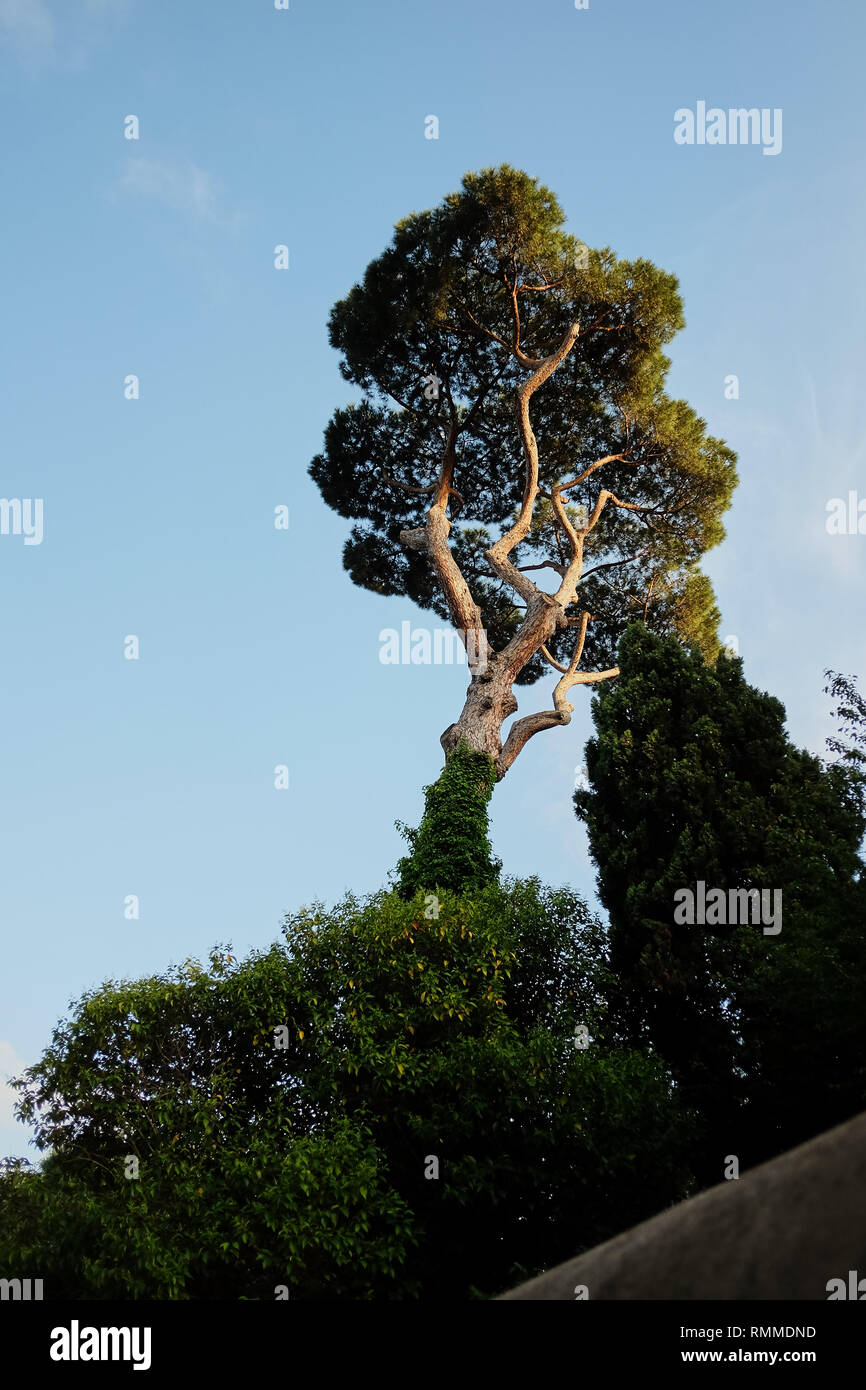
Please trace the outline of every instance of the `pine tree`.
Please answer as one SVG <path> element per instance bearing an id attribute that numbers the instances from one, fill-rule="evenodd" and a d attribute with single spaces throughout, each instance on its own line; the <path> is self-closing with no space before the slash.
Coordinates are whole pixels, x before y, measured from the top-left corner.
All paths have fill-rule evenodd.
<path id="1" fill-rule="evenodd" d="M 716 654 L 718 615 L 709 581 L 696 567 L 703 553 L 724 536 L 720 519 L 735 485 L 734 456 L 687 404 L 665 395 L 666 345 L 684 323 L 676 279 L 645 260 L 621 261 L 608 249 L 590 250 L 564 230 L 564 215 L 553 193 L 523 173 L 504 166 L 465 176 L 462 188 L 433 210 L 412 214 L 397 225 L 392 242 L 331 312 L 329 330 L 345 379 L 360 388 L 364 399 L 335 412 L 310 471 L 328 506 L 354 522 L 343 561 L 355 584 L 379 594 L 400 595 L 452 622 L 466 647 L 471 678 L 463 709 L 440 738 L 447 756 L 462 743 L 491 759 L 499 781 L 534 734 L 571 721 L 570 689 L 612 677 L 617 640 L 630 619 L 643 615 L 652 629 L 677 632 Z M 533 683 L 548 669 L 559 673 L 551 705 L 517 718 L 503 743 L 503 724 L 518 708 L 514 687 Z"/>

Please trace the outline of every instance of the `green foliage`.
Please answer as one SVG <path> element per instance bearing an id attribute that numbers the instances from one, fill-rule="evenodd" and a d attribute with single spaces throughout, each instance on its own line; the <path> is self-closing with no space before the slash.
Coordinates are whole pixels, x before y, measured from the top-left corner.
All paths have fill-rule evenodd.
<path id="1" fill-rule="evenodd" d="M 49 1153 L 41 1175 L 14 1169 L 0 1179 L 0 1275 L 35 1267 L 46 1279 L 46 1297 L 271 1298 L 276 1285 L 288 1284 L 293 1298 L 457 1298 L 491 1294 L 683 1196 L 689 1178 L 681 1160 L 685 1122 L 659 1061 L 609 1047 L 601 1004 L 606 986 L 600 927 L 577 896 L 529 882 L 496 883 L 475 894 L 439 893 L 438 917 L 420 892 L 412 902 L 393 892 L 287 917 L 284 942 L 237 962 L 215 951 L 208 969 L 193 966 L 130 984 L 109 983 L 82 999 L 41 1060 L 20 1082 L 20 1115 L 36 1123 L 39 1145 Z M 128 1153 L 141 1160 L 138 1180 L 123 1177 Z M 574 1046 L 578 1025 L 588 1028 L 589 1047 Z M 438 1179 L 423 1176 L 434 1155 L 441 1165 Z"/>
<path id="2" fill-rule="evenodd" d="M 620 646 L 620 678 L 592 702 L 596 734 L 585 750 L 590 789 L 575 794 L 577 812 L 586 822 L 602 900 L 610 915 L 611 963 L 617 979 L 615 1012 L 619 1034 L 633 1046 L 650 1041 L 672 1068 L 687 1100 L 704 1118 L 708 1174 L 718 1176 L 721 1151 L 755 1162 L 842 1120 L 862 1106 L 864 1090 L 866 947 L 862 929 L 862 867 L 857 852 L 863 830 L 862 811 L 847 792 L 844 773 L 793 747 L 785 732 L 783 705 L 745 682 L 740 660 L 722 654 L 712 666 L 671 638 L 662 640 L 636 624 L 627 631 Z M 782 933 L 766 937 L 756 925 L 691 926 L 674 923 L 674 893 L 702 881 L 710 888 L 782 890 Z"/>
<path id="3" fill-rule="evenodd" d="M 400 531 L 422 526 L 441 465 L 446 431 L 457 430 L 450 545 L 482 615 L 492 653 L 502 648 L 515 632 L 523 615 L 491 571 L 484 552 L 513 520 L 523 497 L 525 467 L 514 415 L 515 389 L 528 375 L 512 354 L 514 294 L 519 302 L 522 346 L 531 354 L 546 354 L 559 345 L 574 320 L 582 324 L 578 343 L 531 401 L 542 491 L 578 476 L 602 456 L 625 454 L 568 491 L 569 505 L 591 509 L 601 485 L 644 511 L 607 506 L 587 540 L 580 606 L 593 614 L 582 661 L 586 669 L 609 668 L 621 631 L 646 606 L 649 626 L 698 641 L 713 655 L 715 605 L 708 579 L 692 579 L 699 557 L 723 538 L 722 516 L 736 482 L 735 457 L 685 402 L 668 397 L 663 388 L 670 363 L 663 349 L 685 322 L 676 279 L 647 260 L 620 261 L 609 248 L 588 250 L 564 229 L 565 216 L 552 192 L 508 165 L 465 175 L 460 191 L 397 224 L 392 242 L 330 314 L 330 342 L 341 354 L 341 374 L 364 393 L 361 402 L 336 410 L 325 432 L 324 448 L 308 470 L 330 508 L 354 522 L 343 562 L 355 583 L 379 594 L 403 595 L 447 620 L 448 610 L 426 556 L 400 542 Z M 561 563 L 563 536 L 542 514 L 510 557 L 516 565 Z M 517 678 L 522 684 L 536 680 L 546 667 L 537 654 Z M 438 378 L 438 398 L 424 395 L 431 374 Z M 561 633 L 551 647 L 560 656 Z"/>
<path id="4" fill-rule="evenodd" d="M 497 879 L 502 862 L 493 859 L 488 832 L 488 804 L 496 783 L 496 772 L 492 758 L 462 743 L 446 757 L 446 764 L 438 780 L 425 789 L 425 809 L 420 827 L 416 830 L 400 826 L 412 852 L 398 863 L 399 891 L 403 897 L 412 897 L 418 889 L 432 890 L 442 888 L 459 892 L 483 887 Z"/>
<path id="5" fill-rule="evenodd" d="M 856 680 L 828 668 L 824 673 L 827 682 L 823 692 L 829 694 L 838 702 L 832 713 L 838 722 L 839 736 L 827 738 L 827 747 L 838 759 L 837 767 L 843 775 L 853 801 L 866 816 L 866 700 L 857 689 Z"/>
<path id="6" fill-rule="evenodd" d="M 20 1115 L 36 1125 L 39 1145 L 49 1151 L 41 1176 L 27 1179 L 28 1220 L 0 1239 L 1 1263 L 45 1269 L 52 1298 L 269 1298 L 282 1282 L 298 1296 L 365 1297 L 390 1278 L 405 1256 L 410 1212 L 384 1184 L 378 1170 L 380 1156 L 363 1125 L 335 1112 L 314 1129 L 307 1123 L 294 1098 L 291 1078 L 277 1076 L 256 1021 L 264 1015 L 269 1026 L 285 1017 L 286 963 L 271 954 L 242 967 L 214 951 L 208 971 L 194 965 L 129 984 L 109 983 L 82 998 L 72 1018 L 55 1030 L 52 1046 L 27 1075 Z M 14 1208 L 16 1192 L 0 1182 L 0 1199 Z M 138 1159 L 139 1178 L 126 1178 L 127 1157 Z M 21 1227 L 26 1228 L 26 1261 L 18 1255 Z"/>

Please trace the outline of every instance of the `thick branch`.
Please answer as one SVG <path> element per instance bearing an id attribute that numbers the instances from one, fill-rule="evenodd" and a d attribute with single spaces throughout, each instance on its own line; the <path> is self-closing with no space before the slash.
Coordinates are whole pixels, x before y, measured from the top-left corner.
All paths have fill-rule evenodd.
<path id="1" fill-rule="evenodd" d="M 579 620 L 580 628 L 571 661 L 567 667 L 554 659 L 545 646 L 540 649 L 542 653 L 552 666 L 561 672 L 571 676 L 576 670 L 582 656 L 588 624 L 591 620 L 591 615 L 584 610 Z"/>
<path id="2" fill-rule="evenodd" d="M 522 352 L 520 345 L 521 331 L 518 298 L 518 290 L 515 282 L 511 288 L 512 311 L 514 324 L 514 338 L 511 347 L 515 357 L 521 366 L 534 371 L 541 369 L 546 359 L 532 358 Z"/>
<path id="3" fill-rule="evenodd" d="M 429 495 L 434 493 L 437 489 L 439 485 L 437 480 L 425 487 L 421 487 L 403 482 L 392 477 L 380 465 L 380 472 L 386 483 L 395 487 L 401 488 L 413 495 Z"/>
<path id="4" fill-rule="evenodd" d="M 618 668 L 604 673 L 578 673 L 577 668 L 583 653 L 588 624 L 591 619 L 589 612 L 582 612 L 578 636 L 570 663 L 567 668 L 555 660 L 544 646 L 540 649 L 550 663 L 563 673 L 555 688 L 553 698 L 555 708 L 528 715 L 514 723 L 501 753 L 496 761 L 497 776 L 501 779 L 525 745 L 536 733 L 548 728 L 566 725 L 570 722 L 574 706 L 565 698 L 572 685 L 598 681 L 620 673 Z"/>
<path id="5" fill-rule="evenodd" d="M 619 666 L 598 672 L 591 672 L 575 673 L 572 679 L 572 684 L 584 684 L 597 683 L 607 679 L 614 678 L 620 674 Z"/>
<path id="6" fill-rule="evenodd" d="M 648 506 L 623 502 L 606 488 L 600 492 L 586 526 L 579 531 L 575 529 L 567 515 L 560 495 L 562 488 L 556 487 L 551 490 L 551 501 L 558 520 L 568 536 L 572 549 L 572 559 L 565 573 L 561 584 L 554 597 L 556 602 L 567 608 L 575 601 L 578 585 L 583 573 L 583 550 L 586 537 L 595 528 L 607 500 L 626 510 L 645 511 L 652 509 Z"/>
<path id="7" fill-rule="evenodd" d="M 587 467 L 582 474 L 568 483 L 559 486 L 557 490 L 560 492 L 564 492 L 584 481 L 597 469 L 603 465 L 615 461 L 620 461 L 624 462 L 628 461 L 624 453 L 617 453 L 609 455 L 597 460 Z"/>
<path id="8" fill-rule="evenodd" d="M 521 566 L 517 567 L 521 573 L 529 571 L 547 568 L 551 568 L 562 576 L 566 567 L 553 561 L 548 560 L 537 564 Z"/>
<path id="9" fill-rule="evenodd" d="M 624 502 L 617 498 L 613 493 L 606 489 L 602 489 L 597 499 L 586 529 L 587 534 L 594 528 L 608 499 L 622 509 L 646 512 L 654 509 L 650 505 L 636 504 Z"/>
<path id="10" fill-rule="evenodd" d="M 487 657 L 486 636 L 483 631 L 481 613 L 473 598 L 467 583 L 452 554 L 448 541 L 451 525 L 446 512 L 449 496 L 458 495 L 451 484 L 455 460 L 455 447 L 458 430 L 456 414 L 449 397 L 451 408 L 451 424 L 445 446 L 435 498 L 428 512 L 426 525 L 422 528 L 402 531 L 400 535 L 401 542 L 409 547 L 426 553 L 442 589 L 452 622 L 466 650 L 469 667 L 474 672 L 477 666 L 486 667 Z"/>
<path id="11" fill-rule="evenodd" d="M 500 578 L 509 583 L 529 606 L 540 592 L 508 559 L 511 551 L 529 532 L 538 491 L 538 450 L 529 415 L 529 402 L 534 392 L 556 369 L 571 349 L 579 334 L 579 323 L 573 323 L 558 349 L 541 363 L 517 390 L 518 418 L 526 464 L 524 492 L 521 510 L 515 523 L 486 553 L 487 559 Z"/>
<path id="12" fill-rule="evenodd" d="M 502 779 L 522 749 L 532 736 L 545 729 L 567 724 L 571 717 L 571 712 L 565 713 L 554 709 L 538 712 L 516 721 L 509 732 L 508 737 L 500 755 L 495 760 L 495 764 L 498 780 Z"/>
<path id="13" fill-rule="evenodd" d="M 541 655 L 557 670 L 562 673 L 567 671 L 568 667 L 557 661 L 549 651 L 546 645 L 542 645 L 540 649 Z"/>

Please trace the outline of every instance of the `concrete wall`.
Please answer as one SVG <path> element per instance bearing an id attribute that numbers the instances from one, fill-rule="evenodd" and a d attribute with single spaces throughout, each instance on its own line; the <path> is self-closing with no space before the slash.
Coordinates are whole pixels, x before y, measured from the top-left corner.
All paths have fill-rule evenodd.
<path id="1" fill-rule="evenodd" d="M 575 1300 L 575 1285 L 587 1285 L 589 1300 L 706 1299 L 741 1300 L 828 1300 L 827 1282 L 856 1270 L 865 1283 L 860 1293 L 866 1300 L 866 1118 L 866 1113 L 779 1157 L 688 1200 L 621 1235 L 500 1296 L 504 1300 Z"/>

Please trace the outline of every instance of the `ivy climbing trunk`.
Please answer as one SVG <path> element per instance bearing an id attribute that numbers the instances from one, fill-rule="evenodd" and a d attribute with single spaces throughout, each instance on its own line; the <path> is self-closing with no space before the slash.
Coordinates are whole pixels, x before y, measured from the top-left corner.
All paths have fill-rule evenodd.
<path id="1" fill-rule="evenodd" d="M 425 808 L 421 823 L 417 830 L 400 827 L 410 846 L 410 854 L 398 862 L 399 892 L 404 897 L 410 897 L 420 889 L 433 893 L 438 889 L 461 891 L 483 887 L 498 878 L 501 862 L 493 858 L 488 831 L 488 806 L 497 777 L 493 759 L 489 754 L 472 749 L 464 740 L 447 752 L 445 766 L 436 782 L 425 788 Z"/>

